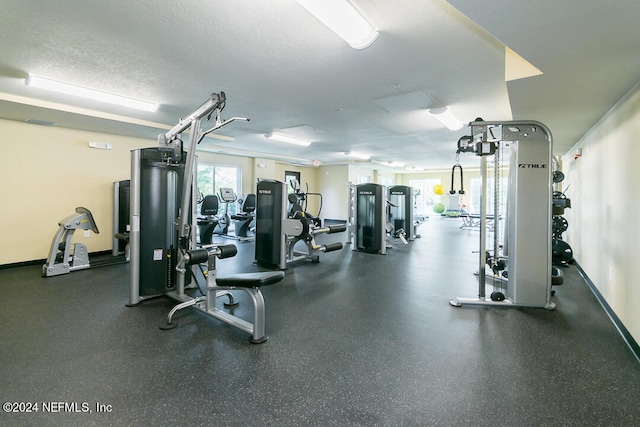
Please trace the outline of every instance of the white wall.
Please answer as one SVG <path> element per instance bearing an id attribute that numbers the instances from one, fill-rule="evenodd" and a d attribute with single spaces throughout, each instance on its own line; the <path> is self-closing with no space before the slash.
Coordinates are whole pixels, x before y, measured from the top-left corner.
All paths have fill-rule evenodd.
<path id="1" fill-rule="evenodd" d="M 640 84 L 638 84 L 571 150 L 562 158 L 563 168 L 566 178 L 563 184 L 572 203 L 572 208 L 564 211 L 569 227 L 564 237 L 572 247 L 575 258 L 637 342 L 640 342 L 640 290 L 636 257 L 640 254 L 640 228 L 635 221 L 640 210 L 640 199 L 637 192 L 640 187 L 640 169 L 637 164 L 640 159 Z M 582 148 L 582 157 L 573 160 L 578 147 Z"/>
<path id="2" fill-rule="evenodd" d="M 323 204 L 321 217 L 324 219 L 330 219 L 347 220 L 348 216 L 348 181 L 349 168 L 345 165 L 339 166 L 327 166 L 319 168 L 318 175 L 318 182 L 320 190 L 323 195 Z"/>

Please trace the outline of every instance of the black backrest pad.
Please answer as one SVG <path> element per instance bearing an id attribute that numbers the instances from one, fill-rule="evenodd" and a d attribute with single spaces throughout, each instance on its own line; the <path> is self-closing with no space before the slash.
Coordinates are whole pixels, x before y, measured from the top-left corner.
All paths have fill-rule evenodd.
<path id="1" fill-rule="evenodd" d="M 216 215 L 218 212 L 218 206 L 219 204 L 217 195 L 207 195 L 203 200 L 201 207 L 201 215 Z"/>

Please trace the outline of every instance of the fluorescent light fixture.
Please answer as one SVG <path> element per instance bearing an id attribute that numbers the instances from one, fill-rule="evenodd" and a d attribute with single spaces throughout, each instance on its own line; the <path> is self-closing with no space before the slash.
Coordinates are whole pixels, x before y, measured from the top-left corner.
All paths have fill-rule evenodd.
<path id="1" fill-rule="evenodd" d="M 286 135 L 275 133 L 268 133 L 264 135 L 267 139 L 271 139 L 296 145 L 308 147 L 312 142 L 291 137 Z"/>
<path id="2" fill-rule="evenodd" d="M 406 166 L 401 162 L 392 161 L 388 162 L 388 165 L 392 167 L 398 167 L 400 168 Z"/>
<path id="3" fill-rule="evenodd" d="M 159 105 L 152 103 L 109 93 L 70 84 L 33 75 L 30 74 L 26 81 L 26 85 L 47 90 L 88 99 L 150 112 L 157 112 Z"/>
<path id="4" fill-rule="evenodd" d="M 452 131 L 460 130 L 464 125 L 462 121 L 455 116 L 451 109 L 447 107 L 432 109 L 428 110 L 430 114 L 441 122 L 445 126 Z"/>
<path id="5" fill-rule="evenodd" d="M 345 152 L 344 154 L 349 157 L 354 159 L 365 160 L 369 160 L 371 156 L 363 153 L 353 152 Z"/>
<path id="6" fill-rule="evenodd" d="M 369 46 L 376 40 L 378 33 L 347 0 L 297 0 L 297 2 L 305 8 L 319 20 L 347 42 L 353 49 L 363 49 Z"/>

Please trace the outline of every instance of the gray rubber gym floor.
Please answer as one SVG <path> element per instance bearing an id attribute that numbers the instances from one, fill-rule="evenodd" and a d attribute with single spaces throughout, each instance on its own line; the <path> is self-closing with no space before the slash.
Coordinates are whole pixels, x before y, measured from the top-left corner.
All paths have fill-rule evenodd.
<path id="1" fill-rule="evenodd" d="M 421 238 L 405 246 L 397 244 L 386 256 L 352 252 L 351 248 L 322 255 L 319 264 L 303 263 L 288 268 L 284 282 L 262 289 L 266 300 L 268 341 L 260 345 L 250 344 L 246 334 L 199 313 L 186 309 L 177 315 L 180 327 L 166 332 L 159 329 L 173 303 L 167 298 L 152 299 L 135 308 L 124 307 L 128 297 L 128 265 L 112 266 L 41 279 L 39 265 L 0 270 L 0 356 L 1 402 L 25 402 L 8 409 L 25 410 L 33 403 L 39 404 L 36 413 L 0 413 L 0 426 L 85 426 L 89 425 L 338 426 L 640 426 L 640 365 L 574 267 L 565 269 L 566 282 L 556 291 L 557 310 L 451 307 L 448 301 L 455 296 L 476 296 L 477 231 L 460 230 L 458 219 L 431 218 L 420 227 Z M 239 255 L 219 262 L 219 274 L 260 270 L 253 264 L 253 243 L 238 243 Z M 234 313 L 250 319 L 243 292 L 237 294 L 242 305 Z M 338 241 L 347 235 L 322 235 L 328 241 Z"/>

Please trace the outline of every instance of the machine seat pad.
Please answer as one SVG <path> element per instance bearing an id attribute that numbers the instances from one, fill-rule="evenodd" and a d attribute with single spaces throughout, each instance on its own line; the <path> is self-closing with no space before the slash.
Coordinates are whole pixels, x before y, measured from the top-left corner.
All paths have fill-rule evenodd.
<path id="1" fill-rule="evenodd" d="M 250 288 L 256 288 L 273 284 L 282 280 L 285 276 L 284 272 L 280 271 L 273 271 L 271 272 L 241 273 L 230 275 L 229 276 L 216 278 L 216 282 L 217 286 L 239 287 Z"/>

